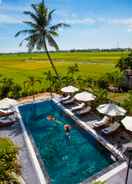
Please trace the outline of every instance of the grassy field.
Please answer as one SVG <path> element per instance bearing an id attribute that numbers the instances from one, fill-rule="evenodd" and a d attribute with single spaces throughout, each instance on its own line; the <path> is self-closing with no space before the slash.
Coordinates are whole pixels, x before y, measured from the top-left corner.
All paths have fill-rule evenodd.
<path id="1" fill-rule="evenodd" d="M 78 64 L 80 69 L 80 73 L 85 76 L 86 75 L 92 77 L 97 78 L 104 74 L 104 73 L 113 71 L 116 63 L 123 56 L 125 56 L 129 53 L 126 51 L 118 52 L 69 52 L 51 53 L 51 57 L 53 58 L 55 65 L 57 69 L 60 73 L 65 73 L 68 66 L 72 65 L 72 64 L 76 63 Z M 40 54 L 35 53 L 31 54 L 4 54 L 0 55 L 0 74 L 6 77 L 10 77 L 20 84 L 21 83 L 29 76 L 31 76 L 42 77 L 44 72 L 49 70 L 51 67 L 47 59 L 47 58 L 46 54 Z"/>

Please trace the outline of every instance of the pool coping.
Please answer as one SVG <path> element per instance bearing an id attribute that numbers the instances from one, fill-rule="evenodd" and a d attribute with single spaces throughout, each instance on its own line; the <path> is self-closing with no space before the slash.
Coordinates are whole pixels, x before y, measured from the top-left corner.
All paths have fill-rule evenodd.
<path id="1" fill-rule="evenodd" d="M 126 168 L 127 166 L 126 161 L 124 161 L 124 155 L 116 148 L 106 140 L 93 129 L 88 125 L 73 114 L 70 110 L 66 108 L 59 102 L 57 98 L 53 98 L 52 100 L 49 96 L 49 98 L 38 100 L 37 100 L 32 104 L 36 103 L 43 102 L 47 100 L 51 100 L 58 106 L 68 115 L 82 128 L 89 133 L 100 143 L 108 150 L 120 160 L 121 161 L 116 167 L 114 163 L 110 166 L 114 165 L 114 169 L 113 166 L 110 171 L 107 172 L 105 169 L 101 172 L 101 171 L 87 179 L 80 183 L 85 184 L 87 183 L 85 182 L 99 181 L 105 181 L 109 179 L 109 178 L 113 176 L 120 171 Z M 26 102 L 28 103 L 23 103 L 18 105 L 16 109 L 17 113 L 18 113 L 18 117 L 20 121 L 20 124 L 22 128 L 24 137 L 25 139 L 30 156 L 32 162 L 35 170 L 36 170 L 37 175 L 40 182 L 40 184 L 45 184 L 49 183 L 49 182 L 45 176 L 43 171 L 38 160 L 37 155 L 36 156 L 34 145 L 33 147 L 32 142 L 28 133 L 25 126 L 20 113 L 18 107 L 25 105 L 31 104 L 31 102 Z M 105 171 L 104 173 L 102 172 Z"/>
<path id="2" fill-rule="evenodd" d="M 22 117 L 19 111 L 18 107 L 19 107 L 23 105 L 18 105 L 16 108 L 17 115 L 19 119 L 23 134 L 26 144 L 29 154 L 30 157 L 34 168 L 36 172 L 38 179 L 40 183 L 41 184 L 46 184 L 48 183 L 46 177 L 45 177 L 40 165 L 40 164 L 37 157 L 33 146 L 27 131 L 23 121 L 22 118 Z M 29 104 L 31 104 L 30 102 Z"/>

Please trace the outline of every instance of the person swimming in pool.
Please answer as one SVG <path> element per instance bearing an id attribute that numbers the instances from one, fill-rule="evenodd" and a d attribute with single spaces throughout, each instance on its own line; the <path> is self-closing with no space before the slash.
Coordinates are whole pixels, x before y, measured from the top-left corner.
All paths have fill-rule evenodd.
<path id="1" fill-rule="evenodd" d="M 65 134 L 67 139 L 68 139 L 68 143 L 70 141 L 70 137 L 71 125 L 67 124 L 65 124 L 64 127 Z"/>
<path id="2" fill-rule="evenodd" d="M 52 115 L 48 115 L 47 118 L 48 121 L 53 121 L 60 125 L 62 125 L 62 122 L 58 120 Z"/>
<path id="3" fill-rule="evenodd" d="M 47 120 L 51 121 L 55 120 L 55 117 L 51 115 L 48 115 L 47 118 Z"/>

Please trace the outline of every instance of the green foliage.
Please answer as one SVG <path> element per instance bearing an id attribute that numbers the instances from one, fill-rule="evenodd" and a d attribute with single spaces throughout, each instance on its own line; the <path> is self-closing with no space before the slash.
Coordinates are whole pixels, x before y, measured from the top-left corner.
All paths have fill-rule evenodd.
<path id="1" fill-rule="evenodd" d="M 96 96 L 96 99 L 93 106 L 96 107 L 101 104 L 108 102 L 108 94 L 107 90 L 103 89 L 95 88 L 94 91 L 93 91 Z"/>
<path id="2" fill-rule="evenodd" d="M 78 64 L 74 64 L 74 65 L 69 66 L 67 70 L 67 74 L 69 75 L 73 75 L 78 72 L 79 72 L 79 68 Z"/>
<path id="3" fill-rule="evenodd" d="M 105 89 L 103 88 L 107 89 L 109 87 L 107 86 L 122 87 L 124 85 L 123 82 L 124 76 L 123 72 L 121 72 L 118 70 L 114 71 L 109 73 L 107 73 L 98 80 L 98 82 L 97 82 L 99 87 Z"/>
<path id="4" fill-rule="evenodd" d="M 54 76 L 50 70 L 46 72 L 44 72 L 44 78 L 48 81 L 49 85 L 48 86 L 47 91 L 52 92 L 59 92 L 60 90 L 60 88 L 61 84 L 59 79 L 58 81 L 58 78 L 55 74 Z"/>
<path id="5" fill-rule="evenodd" d="M 121 105 L 126 109 L 129 115 L 132 115 L 132 91 L 129 91 L 128 96 L 123 102 Z"/>
<path id="6" fill-rule="evenodd" d="M 8 78 L 1 78 L 0 81 L 0 98 L 9 97 L 19 98 L 21 96 L 20 91 L 21 93 L 21 86 L 17 84 L 12 80 L 14 79 Z"/>
<path id="7" fill-rule="evenodd" d="M 132 53 L 129 53 L 127 57 L 123 57 L 120 59 L 119 60 L 116 66 L 117 67 L 122 71 L 123 71 L 127 69 L 132 69 Z"/>
<path id="8" fill-rule="evenodd" d="M 106 89 L 107 89 L 109 85 L 108 78 L 107 80 L 106 76 L 102 76 L 104 77 L 100 77 L 97 81 L 97 84 L 99 88 Z"/>
<path id="9" fill-rule="evenodd" d="M 17 160 L 18 149 L 10 139 L 6 138 L 0 138 L 0 183 L 3 184 L 8 184 L 10 183 L 15 184 L 19 184 L 19 182 L 18 182 L 16 177 L 14 175 L 15 172 L 17 175 L 20 175 L 20 165 Z"/>

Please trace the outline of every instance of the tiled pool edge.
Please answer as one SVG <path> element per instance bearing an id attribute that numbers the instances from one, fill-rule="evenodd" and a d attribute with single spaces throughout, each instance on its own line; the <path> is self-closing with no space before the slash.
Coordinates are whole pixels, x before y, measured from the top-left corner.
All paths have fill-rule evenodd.
<path id="1" fill-rule="evenodd" d="M 127 166 L 126 161 L 124 161 L 124 155 L 117 149 L 111 144 L 101 136 L 97 134 L 95 130 L 94 130 L 84 122 L 82 121 L 77 117 L 68 109 L 65 108 L 62 104 L 58 102 L 58 100 L 54 98 L 55 99 L 52 99 L 54 102 L 55 103 L 66 113 L 77 123 L 84 129 L 88 132 L 97 140 L 104 146 L 112 153 L 114 154 L 112 155 L 116 155 L 117 158 L 123 161 L 117 166 L 106 173 L 102 174 L 103 175 L 98 177 L 94 180 L 101 181 L 105 181 L 109 179 L 109 178 L 113 176 L 120 171 L 126 168 Z M 82 184 L 87 182 L 83 181 L 85 182 L 82 182 Z"/>
<path id="2" fill-rule="evenodd" d="M 48 183 L 40 166 L 40 164 L 38 160 L 35 152 L 30 139 L 28 135 L 27 131 L 24 124 L 20 113 L 18 107 L 16 107 L 16 110 L 20 123 L 23 133 L 24 138 L 29 152 L 29 155 L 31 159 L 32 163 L 37 175 L 38 179 L 40 183 L 41 184 L 46 184 Z"/>

